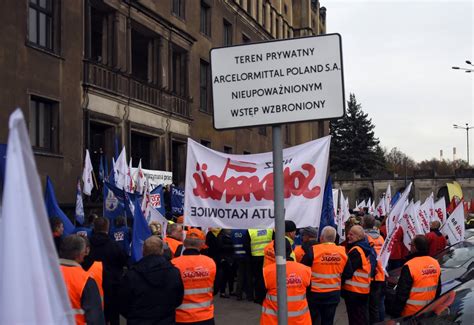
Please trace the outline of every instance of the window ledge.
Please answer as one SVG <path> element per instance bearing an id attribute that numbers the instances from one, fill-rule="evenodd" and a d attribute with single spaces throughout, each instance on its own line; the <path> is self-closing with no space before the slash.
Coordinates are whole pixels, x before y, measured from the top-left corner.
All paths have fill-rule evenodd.
<path id="1" fill-rule="evenodd" d="M 38 51 L 46 54 L 56 58 L 58 59 L 65 60 L 65 58 L 51 51 L 41 47 L 37 46 L 33 43 L 26 41 L 25 46 Z"/>
<path id="2" fill-rule="evenodd" d="M 42 156 L 47 157 L 54 158 L 58 158 L 62 159 L 65 157 L 61 154 L 60 154 L 49 152 L 41 151 L 37 149 L 33 148 L 33 151 L 34 155 Z"/>
<path id="3" fill-rule="evenodd" d="M 199 111 L 204 114 L 208 115 L 213 116 L 213 112 L 209 112 L 204 110 L 203 111 L 200 107 Z"/>

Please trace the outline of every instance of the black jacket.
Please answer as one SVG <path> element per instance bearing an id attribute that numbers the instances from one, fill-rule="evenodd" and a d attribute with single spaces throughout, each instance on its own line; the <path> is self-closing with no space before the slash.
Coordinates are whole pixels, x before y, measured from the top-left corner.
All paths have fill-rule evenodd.
<path id="1" fill-rule="evenodd" d="M 110 239 L 108 235 L 104 233 L 93 233 L 90 239 L 90 245 L 91 247 L 89 255 L 83 264 L 84 269 L 88 269 L 94 260 L 103 262 L 103 285 L 104 293 L 110 292 L 111 288 L 119 286 L 123 271 L 123 269 L 127 264 L 128 257 L 119 244 Z"/>
<path id="2" fill-rule="evenodd" d="M 122 280 L 119 293 L 120 301 L 120 313 L 127 318 L 127 324 L 175 324 L 175 310 L 182 302 L 184 293 L 184 289 L 179 270 L 172 265 L 165 257 L 156 255 L 150 255 L 144 257 L 138 262 L 132 266 Z"/>
<path id="3" fill-rule="evenodd" d="M 411 289 L 413 285 L 413 280 L 410 273 L 408 266 L 405 264 L 402 268 L 399 279 L 397 284 L 396 291 L 395 300 L 393 310 L 393 317 L 399 317 L 405 306 L 410 294 Z M 414 253 L 407 256 L 407 261 L 413 258 L 417 257 L 426 256 L 425 254 Z M 438 282 L 436 294 L 435 298 L 439 297 L 441 290 L 441 276 Z"/>

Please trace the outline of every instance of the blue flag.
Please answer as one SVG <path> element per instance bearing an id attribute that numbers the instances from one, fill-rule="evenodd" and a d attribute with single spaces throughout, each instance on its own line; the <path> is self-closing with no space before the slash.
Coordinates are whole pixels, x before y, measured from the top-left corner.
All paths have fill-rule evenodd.
<path id="1" fill-rule="evenodd" d="M 393 207 L 399 199 L 401 195 L 400 191 L 399 193 L 398 191 L 392 198 L 391 202 L 390 203 L 391 206 Z"/>
<path id="2" fill-rule="evenodd" d="M 84 225 L 84 212 L 82 195 L 81 182 L 80 178 L 78 178 L 76 196 L 75 218 L 80 225 Z"/>
<path id="3" fill-rule="evenodd" d="M 119 154 L 119 144 L 118 140 L 119 142 L 117 135 L 115 135 L 114 138 L 114 156 L 115 162 L 118 158 Z"/>
<path id="4" fill-rule="evenodd" d="M 163 216 L 164 216 L 166 212 L 165 210 L 164 199 L 164 194 L 163 187 L 164 186 L 160 185 L 159 186 L 153 189 L 150 193 L 150 203 L 151 207 L 155 209 Z"/>
<path id="5" fill-rule="evenodd" d="M 114 185 L 108 182 L 104 182 L 103 193 L 103 216 L 109 219 L 112 226 L 112 229 L 115 224 L 115 219 L 119 216 L 126 216 L 125 207 L 125 200 L 124 191 L 118 188 Z"/>
<path id="6" fill-rule="evenodd" d="M 114 162 L 115 162 L 114 158 L 112 158 L 112 167 L 110 173 L 108 177 L 108 182 L 111 184 L 115 185 L 116 181 L 115 183 L 115 172 L 114 168 L 115 164 Z"/>
<path id="7" fill-rule="evenodd" d="M 171 185 L 171 211 L 173 215 L 183 215 L 184 211 L 184 190 L 180 188 L 173 185 Z"/>
<path id="8" fill-rule="evenodd" d="M 60 218 L 63 223 L 64 227 L 64 236 L 66 236 L 73 233 L 75 227 L 63 211 L 59 207 L 58 203 L 56 199 L 53 185 L 48 175 L 46 183 L 45 202 L 47 212 L 49 218 L 57 217 Z"/>
<path id="9" fill-rule="evenodd" d="M 151 231 L 145 219 L 141 210 L 141 206 L 138 200 L 134 200 L 134 218 L 132 238 L 131 252 L 132 262 L 138 262 L 142 258 L 143 254 L 142 249 L 143 251 L 143 245 L 144 241 L 152 235 Z"/>
<path id="10" fill-rule="evenodd" d="M 100 157 L 99 168 L 99 179 L 102 181 L 104 181 L 105 175 L 105 173 L 103 161 L 103 156 L 101 153 Z"/>
<path id="11" fill-rule="evenodd" d="M 109 175 L 108 168 L 108 161 L 106 156 L 104 159 L 104 180 L 108 180 Z"/>
<path id="12" fill-rule="evenodd" d="M 337 228 L 334 219 L 334 211 L 333 202 L 332 187 L 332 183 L 331 176 L 329 176 L 326 182 L 323 199 L 321 217 L 320 221 L 319 234 L 321 234 L 322 230 L 325 226 L 331 226 Z"/>

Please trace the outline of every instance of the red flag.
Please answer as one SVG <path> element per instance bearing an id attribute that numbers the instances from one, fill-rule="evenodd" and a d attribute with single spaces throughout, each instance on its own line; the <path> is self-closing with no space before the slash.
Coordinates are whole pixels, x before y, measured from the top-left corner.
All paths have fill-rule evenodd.
<path id="1" fill-rule="evenodd" d="M 446 211 L 448 214 L 452 214 L 452 213 L 455 209 L 456 208 L 456 204 L 455 197 L 453 197 L 451 201 L 448 206 L 447 205 Z"/>

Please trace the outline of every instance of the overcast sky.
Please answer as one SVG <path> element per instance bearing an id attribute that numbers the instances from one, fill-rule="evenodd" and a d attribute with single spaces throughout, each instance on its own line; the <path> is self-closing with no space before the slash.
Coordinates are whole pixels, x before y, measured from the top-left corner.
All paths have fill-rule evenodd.
<path id="1" fill-rule="evenodd" d="M 341 33 L 342 39 L 346 98 L 352 92 L 376 126 L 375 133 L 383 146 L 389 150 L 396 147 L 417 161 L 439 157 L 442 149 L 445 159 L 453 160 L 453 147 L 457 147 L 457 158 L 466 159 L 466 131 L 453 129 L 453 124 L 474 125 L 474 74 L 451 69 L 452 65 L 466 67 L 465 60 L 474 61 L 474 0 L 436 1 L 374 0 L 370 1 L 350 0 L 320 0 L 321 5 L 327 8 L 327 33 Z M 469 134 L 471 164 L 474 164 L 474 128 Z"/>

